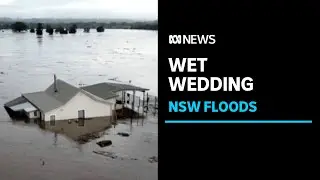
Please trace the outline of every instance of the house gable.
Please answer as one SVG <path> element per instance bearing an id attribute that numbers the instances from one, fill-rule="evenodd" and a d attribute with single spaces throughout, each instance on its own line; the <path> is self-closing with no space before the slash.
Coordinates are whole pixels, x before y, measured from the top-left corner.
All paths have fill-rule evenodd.
<path id="1" fill-rule="evenodd" d="M 45 120 L 48 121 L 50 120 L 50 116 L 54 115 L 56 120 L 61 120 L 74 119 L 78 118 L 78 111 L 83 110 L 85 111 L 85 117 L 88 118 L 110 116 L 112 115 L 113 104 L 112 103 L 104 102 L 97 100 L 93 96 L 89 95 L 86 92 L 80 91 L 77 94 L 66 103 L 62 106 L 50 111 L 45 113 Z"/>

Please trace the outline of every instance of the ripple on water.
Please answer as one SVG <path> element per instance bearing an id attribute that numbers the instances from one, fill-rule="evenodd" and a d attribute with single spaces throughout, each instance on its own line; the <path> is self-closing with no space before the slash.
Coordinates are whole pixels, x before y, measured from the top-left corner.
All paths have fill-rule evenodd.
<path id="1" fill-rule="evenodd" d="M 27 33 L 18 35 L 8 31 L 0 34 L 1 39 L 0 48 L 0 70 L 6 74 L 0 74 L 0 105 L 24 93 L 42 90 L 52 83 L 54 73 L 60 78 L 76 86 L 81 82 L 88 85 L 105 81 L 113 77 L 118 77 L 119 80 L 128 82 L 130 80 L 136 84 L 151 89 L 152 92 L 157 92 L 157 45 L 157 33 L 148 31 L 114 30 L 107 30 L 102 35 L 95 32 L 86 34 L 78 33 L 74 36 L 68 35 L 63 36 L 55 35 L 51 39 L 46 35 L 38 42 L 35 34 Z M 31 126 L 32 122 L 21 125 L 12 122 L 3 108 L 0 108 L 0 160 L 0 174 L 3 179 L 38 179 L 43 176 L 47 179 L 117 179 L 126 180 L 136 179 L 147 180 L 157 180 L 157 165 L 148 163 L 148 158 L 157 155 L 157 136 L 152 134 L 141 134 L 146 131 L 157 132 L 157 124 L 147 123 L 143 126 L 133 126 L 133 135 L 128 138 L 116 136 L 117 131 L 130 131 L 129 125 L 120 125 L 115 129 L 110 130 L 110 134 L 104 136 L 100 139 L 112 139 L 114 146 L 109 148 L 121 156 L 131 156 L 140 160 L 113 160 L 107 159 L 93 153 L 92 150 L 100 150 L 94 142 L 79 146 L 63 134 L 45 131 L 36 126 Z M 40 158 L 46 162 L 43 167 Z"/>

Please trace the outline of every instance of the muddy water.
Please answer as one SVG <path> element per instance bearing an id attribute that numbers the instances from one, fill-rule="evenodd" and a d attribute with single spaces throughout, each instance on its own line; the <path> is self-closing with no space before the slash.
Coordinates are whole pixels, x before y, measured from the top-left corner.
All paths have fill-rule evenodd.
<path id="1" fill-rule="evenodd" d="M 48 126 L 44 128 L 34 122 L 14 121 L 10 119 L 4 109 L 0 107 L 0 173 L 1 179 L 50 179 L 117 179 L 126 180 L 143 179 L 150 180 L 157 179 L 157 163 L 150 163 L 147 158 L 158 155 L 157 136 L 157 118 L 150 115 L 144 120 L 134 121 L 132 125 L 127 121 L 121 122 L 114 127 L 109 127 L 108 123 L 95 121 L 85 122 L 82 126 L 75 122 L 61 124 L 57 124 L 53 127 Z M 81 32 L 74 35 L 54 35 L 50 37 L 46 35 L 38 39 L 35 34 L 26 33 L 14 34 L 10 31 L 0 32 L 0 105 L 25 92 L 39 91 L 47 87 L 52 81 L 52 74 L 56 73 L 58 77 L 74 85 L 85 84 L 92 84 L 116 77 L 120 80 L 125 81 L 132 80 L 132 83 L 151 89 L 151 94 L 156 94 L 157 90 L 157 33 L 152 31 L 108 30 L 101 34 L 93 32 L 86 34 Z M 80 144 L 75 140 L 77 136 L 94 131 L 99 131 L 100 137 L 84 144 Z M 93 153 L 93 151 L 106 151 L 116 154 L 118 158 L 114 159 Z M 95 143 L 101 140 L 112 140 L 112 146 L 101 148 Z M 130 137 L 123 137 L 116 134 L 120 132 L 130 132 Z"/>

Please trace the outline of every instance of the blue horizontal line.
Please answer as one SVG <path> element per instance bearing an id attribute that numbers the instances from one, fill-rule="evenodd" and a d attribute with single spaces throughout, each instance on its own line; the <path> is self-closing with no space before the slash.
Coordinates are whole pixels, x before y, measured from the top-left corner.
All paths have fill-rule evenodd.
<path id="1" fill-rule="evenodd" d="M 232 124 L 253 124 L 257 123 L 264 124 L 270 124 L 274 123 L 281 124 L 288 124 L 312 123 L 312 120 L 165 120 L 166 125 L 167 124 L 171 123 L 169 124 L 212 124 L 210 123 L 221 124 L 225 123 Z"/>

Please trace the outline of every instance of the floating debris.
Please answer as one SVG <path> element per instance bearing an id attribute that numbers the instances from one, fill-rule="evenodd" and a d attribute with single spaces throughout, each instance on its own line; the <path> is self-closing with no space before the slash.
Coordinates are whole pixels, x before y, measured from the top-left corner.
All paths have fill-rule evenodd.
<path id="1" fill-rule="evenodd" d="M 148 161 L 151 163 L 155 163 L 158 162 L 158 157 L 154 156 L 150 157 Z"/>
<path id="2" fill-rule="evenodd" d="M 124 159 L 131 160 L 139 160 L 138 158 L 134 158 L 130 157 L 132 158 L 125 156 L 127 157 L 122 157 L 117 155 L 113 152 L 101 151 L 93 151 L 93 153 L 101 155 L 109 158 L 115 159 L 126 160 Z"/>
<path id="3" fill-rule="evenodd" d="M 106 157 L 113 158 L 111 159 L 115 159 L 119 156 L 115 155 L 116 154 L 112 152 L 100 151 L 93 151 L 94 153 L 105 156 Z"/>
<path id="4" fill-rule="evenodd" d="M 107 80 L 116 81 L 118 80 L 118 77 L 113 77 L 115 78 L 110 78 Z"/>
<path id="5" fill-rule="evenodd" d="M 101 147 L 104 147 L 112 145 L 112 141 L 110 140 L 105 140 L 95 143 Z"/>
<path id="6" fill-rule="evenodd" d="M 45 164 L 45 161 L 42 159 L 39 160 L 42 162 L 42 166 L 46 165 Z"/>
<path id="7" fill-rule="evenodd" d="M 121 136 L 126 137 L 130 136 L 130 134 L 125 132 L 118 132 L 117 134 Z"/>
<path id="8" fill-rule="evenodd" d="M 96 139 L 102 137 L 98 134 L 100 133 L 88 133 L 90 134 L 86 134 L 78 137 L 77 142 L 80 144 L 84 144 L 92 140 L 92 139 Z"/>
<path id="9" fill-rule="evenodd" d="M 1 71 L 0 74 L 4 74 L 5 73 Z"/>

